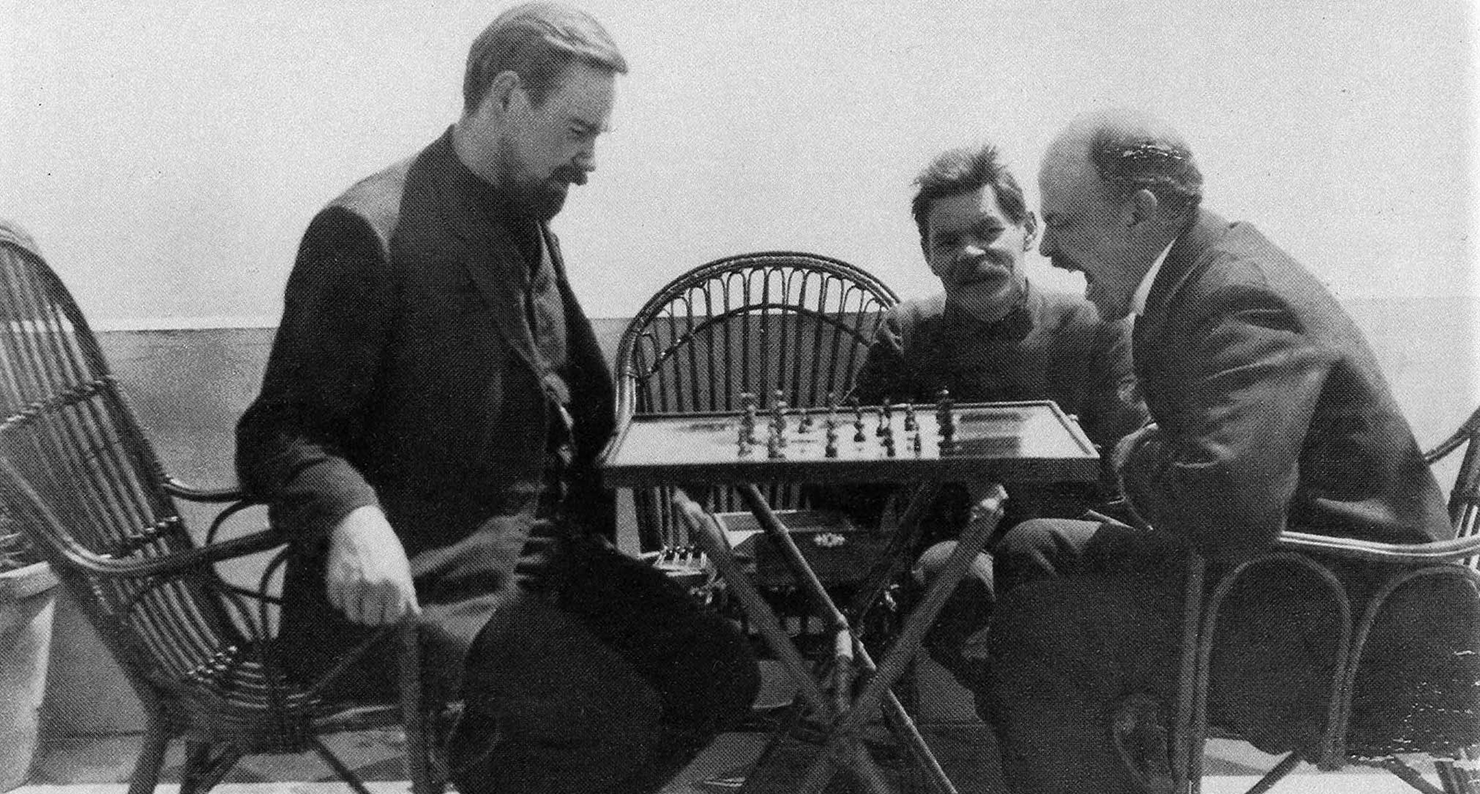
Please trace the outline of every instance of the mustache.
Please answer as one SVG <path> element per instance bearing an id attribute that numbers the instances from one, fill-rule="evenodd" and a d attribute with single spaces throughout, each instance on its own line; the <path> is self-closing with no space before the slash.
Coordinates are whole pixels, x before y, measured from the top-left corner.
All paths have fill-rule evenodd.
<path id="1" fill-rule="evenodd" d="M 952 265 L 953 270 L 973 270 L 985 263 L 1007 268 L 1012 264 L 1010 256 L 994 252 L 988 252 L 975 256 L 957 258 Z"/>
<path id="2" fill-rule="evenodd" d="M 550 178 L 577 185 L 582 185 L 586 184 L 588 177 L 587 172 L 581 169 L 570 167 L 563 167 L 555 169 Z"/>

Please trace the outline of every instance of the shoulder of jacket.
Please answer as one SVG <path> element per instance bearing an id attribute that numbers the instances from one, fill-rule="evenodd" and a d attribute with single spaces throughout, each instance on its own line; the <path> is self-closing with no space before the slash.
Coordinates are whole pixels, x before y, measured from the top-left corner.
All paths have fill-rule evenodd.
<path id="1" fill-rule="evenodd" d="M 408 176 L 418 157 L 410 156 L 356 183 L 326 205 L 325 210 L 338 208 L 352 213 L 363 219 L 375 234 L 384 253 L 389 251 L 391 238 L 400 219 L 401 206 Z"/>

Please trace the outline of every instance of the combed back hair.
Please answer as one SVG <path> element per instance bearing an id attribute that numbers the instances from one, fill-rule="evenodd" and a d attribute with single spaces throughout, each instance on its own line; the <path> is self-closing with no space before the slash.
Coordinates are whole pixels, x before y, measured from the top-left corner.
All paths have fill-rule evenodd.
<path id="1" fill-rule="evenodd" d="M 474 41 L 468 55 L 463 85 L 464 113 L 472 113 L 483 100 L 496 75 L 509 70 L 518 75 L 533 104 L 537 105 L 545 99 L 571 64 L 580 62 L 619 74 L 627 73 L 627 62 L 601 24 L 584 11 L 549 2 L 535 2 L 514 7 L 500 14 Z"/>
<path id="2" fill-rule="evenodd" d="M 1089 159 L 1114 199 L 1123 199 L 1142 189 L 1150 190 L 1167 213 L 1174 217 L 1192 213 L 1200 204 L 1203 180 L 1189 147 L 1178 139 L 1105 126 L 1096 130 L 1090 141 Z"/>
<path id="3" fill-rule="evenodd" d="M 912 202 L 912 213 L 920 235 L 922 247 L 928 249 L 928 220 L 931 204 L 938 199 L 974 191 L 989 185 L 993 188 L 997 202 L 1010 221 L 1019 225 L 1025 222 L 1028 213 L 1022 189 L 1009 170 L 999 161 L 997 150 L 989 144 L 959 148 L 946 151 L 930 162 L 913 182 L 919 188 Z"/>

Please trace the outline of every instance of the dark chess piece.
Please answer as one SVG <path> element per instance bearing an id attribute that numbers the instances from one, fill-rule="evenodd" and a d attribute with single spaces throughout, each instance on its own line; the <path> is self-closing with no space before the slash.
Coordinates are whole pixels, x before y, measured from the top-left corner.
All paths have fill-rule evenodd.
<path id="1" fill-rule="evenodd" d="M 936 409 L 941 448 L 947 449 L 953 446 L 956 427 L 956 422 L 954 412 L 954 404 L 947 389 L 941 388 L 937 394 L 937 405 Z"/>

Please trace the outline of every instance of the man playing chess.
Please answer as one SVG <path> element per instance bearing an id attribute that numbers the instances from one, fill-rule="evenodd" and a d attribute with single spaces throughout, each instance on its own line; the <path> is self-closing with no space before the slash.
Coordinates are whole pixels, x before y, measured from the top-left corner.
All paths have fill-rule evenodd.
<path id="1" fill-rule="evenodd" d="M 869 350 L 851 395 L 864 405 L 897 402 L 935 403 L 943 388 L 955 403 L 1049 399 L 1077 419 L 1093 443 L 1108 452 L 1121 437 L 1142 425 L 1146 416 L 1135 390 L 1129 355 L 1128 325 L 1122 320 L 1103 321 L 1092 304 L 1078 296 L 1036 289 L 1026 277 L 1026 254 L 1035 246 L 1036 218 L 1027 209 L 1022 189 L 990 144 L 947 151 L 934 159 L 915 180 L 918 189 L 911 206 L 926 264 L 942 284 L 942 294 L 903 303 L 891 310 Z M 925 644 L 934 657 L 970 687 L 978 681 L 985 652 L 984 633 L 994 596 L 992 562 L 984 553 L 943 612 Z M 1007 483 L 1010 501 L 999 531 L 1032 516 L 1076 517 L 1104 501 L 1107 489 L 1076 484 L 1019 486 Z M 922 525 L 927 548 L 915 575 L 924 582 L 944 560 L 969 517 L 970 503 L 965 486 L 946 486 Z M 858 520 L 868 524 L 878 520 L 889 490 L 872 487 L 828 494 Z"/>
<path id="2" fill-rule="evenodd" d="M 614 550 L 613 498 L 600 485 L 593 463 L 613 428 L 613 384 L 589 324 L 571 291 L 550 221 L 595 166 L 595 140 L 606 129 L 624 59 L 600 24 L 583 12 L 550 3 L 531 3 L 501 13 L 475 41 L 467 59 L 462 117 L 419 154 L 358 183 L 315 216 L 303 238 L 286 290 L 286 307 L 259 396 L 238 426 L 238 466 L 244 486 L 271 506 L 274 523 L 295 539 L 284 586 L 283 641 L 299 675 L 323 674 L 379 626 L 418 616 L 430 645 L 427 666 L 465 706 L 451 746 L 451 777 L 463 794 L 637 794 L 654 791 L 732 721 L 746 714 L 759 680 L 748 642 L 727 622 L 703 611 L 664 575 Z M 366 695 L 383 694 L 395 675 L 384 662 L 395 654 L 376 649 L 347 679 Z"/>
<path id="3" fill-rule="evenodd" d="M 1005 774 L 1019 794 L 1095 791 L 1115 794 L 1145 791 L 1120 755 L 1145 765 L 1135 771 L 1170 790 L 1165 749 L 1155 741 L 1128 743 L 1110 728 L 1140 714 L 1146 700 L 1170 704 L 1174 698 L 1187 546 L 1208 558 L 1211 576 L 1270 544 L 1282 529 L 1392 543 L 1420 543 L 1453 537 L 1444 501 L 1361 333 L 1319 281 L 1247 223 L 1230 222 L 1200 207 L 1202 178 L 1187 143 L 1164 123 L 1136 111 L 1096 112 L 1073 121 L 1052 143 L 1040 171 L 1045 232 L 1040 249 L 1056 266 L 1085 274 L 1087 295 L 1109 320 L 1135 313 L 1134 364 L 1155 424 L 1127 437 L 1112 456 L 1129 500 L 1150 528 L 1057 519 L 1033 520 L 1012 529 L 998 546 L 999 561 L 1016 572 L 993 617 L 989 688 L 984 697 L 999 739 Z M 1264 572 L 1225 603 L 1209 707 L 1216 723 L 1232 726 L 1266 752 L 1308 750 L 1324 724 L 1331 666 L 1331 601 L 1315 578 L 1286 566 Z M 1354 733 L 1390 729 L 1412 680 L 1443 680 L 1414 672 L 1458 660 L 1444 641 L 1445 632 L 1464 631 L 1438 588 L 1409 588 L 1386 608 L 1370 637 L 1352 711 Z M 1359 562 L 1337 569 L 1353 593 L 1371 592 L 1377 577 Z"/>

